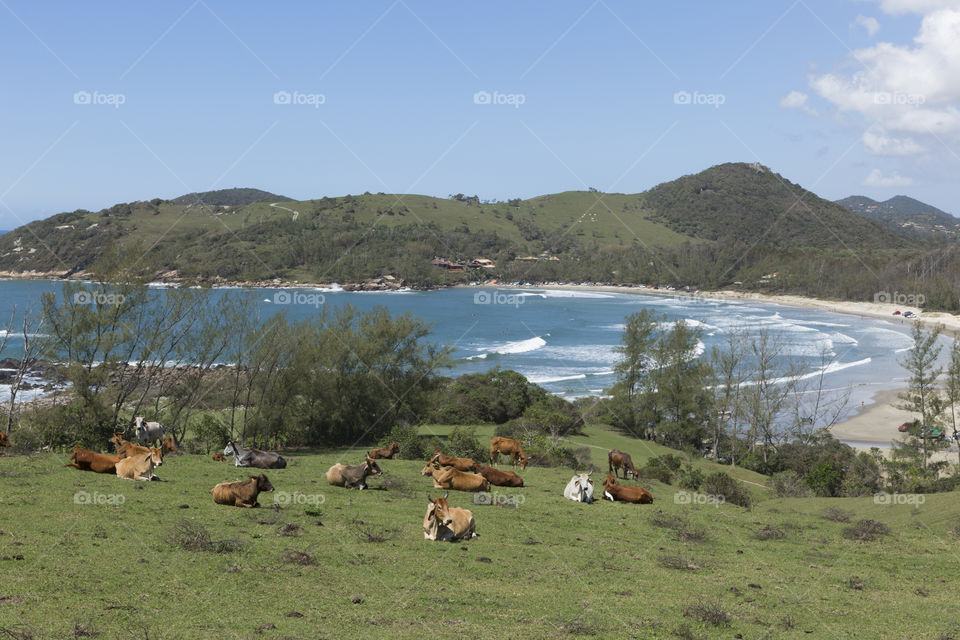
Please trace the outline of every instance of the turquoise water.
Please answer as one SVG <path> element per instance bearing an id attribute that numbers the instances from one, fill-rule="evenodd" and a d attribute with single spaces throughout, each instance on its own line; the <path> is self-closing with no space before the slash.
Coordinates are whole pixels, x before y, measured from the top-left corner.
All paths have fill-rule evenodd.
<path id="1" fill-rule="evenodd" d="M 348 292 L 317 289 L 217 289 L 214 296 L 256 295 L 260 301 L 258 311 L 262 316 L 284 311 L 296 318 L 305 318 L 327 308 L 349 303 L 363 311 L 382 304 L 395 314 L 408 312 L 433 324 L 433 340 L 453 346 L 456 362 L 446 375 L 485 371 L 493 367 L 516 370 L 552 392 L 568 398 L 600 394 L 614 382 L 612 371 L 626 316 L 648 307 L 671 321 L 682 318 L 704 329 L 700 351 L 707 355 L 712 347 L 723 348 L 731 328 L 766 329 L 781 341 L 784 359 L 805 363 L 813 375 L 822 369 L 821 352 L 829 355 L 824 381 L 829 390 L 851 390 L 850 410 L 869 400 L 877 390 L 901 386 L 907 374 L 897 362 L 911 345 L 909 325 L 868 318 L 763 303 L 619 292 L 526 289 L 520 290 L 471 287 L 423 292 Z M 15 304 L 20 311 L 29 305 L 38 310 L 40 293 L 59 290 L 60 283 L 48 281 L 0 281 L 0 317 L 5 325 Z M 11 335 L 4 357 L 17 355 L 18 336 Z M 155 295 L 163 295 L 163 289 L 155 289 Z"/>

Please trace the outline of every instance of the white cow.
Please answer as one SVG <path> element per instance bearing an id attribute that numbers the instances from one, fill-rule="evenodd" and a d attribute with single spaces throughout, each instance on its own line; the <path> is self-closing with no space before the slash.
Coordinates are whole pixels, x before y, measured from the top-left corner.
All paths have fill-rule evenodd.
<path id="1" fill-rule="evenodd" d="M 594 486 L 589 477 L 590 474 L 578 474 L 573 476 L 566 486 L 564 492 L 564 497 L 571 500 L 576 501 L 589 503 L 593 501 Z"/>
<path id="2" fill-rule="evenodd" d="M 137 416 L 135 419 L 135 434 L 139 444 L 142 446 L 155 446 L 158 441 L 162 442 L 164 434 L 162 426 L 157 422 L 146 422 L 142 416 Z"/>

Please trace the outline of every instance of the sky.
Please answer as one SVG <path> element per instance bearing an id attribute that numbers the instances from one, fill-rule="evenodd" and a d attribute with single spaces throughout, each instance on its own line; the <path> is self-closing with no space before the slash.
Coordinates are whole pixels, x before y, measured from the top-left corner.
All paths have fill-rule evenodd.
<path id="1" fill-rule="evenodd" d="M 0 0 L 0 230 L 59 212 L 229 187 L 254 187 L 299 199 L 371 192 L 478 195 L 483 199 L 507 199 L 580 189 L 633 193 L 725 161 L 759 162 L 829 200 L 859 194 L 882 200 L 902 192 L 960 216 L 956 177 L 960 172 L 960 0 L 776 0 L 639 2 L 635 0 L 439 2 L 408 0 L 273 3 L 215 0 L 173 0 L 157 3 Z"/>

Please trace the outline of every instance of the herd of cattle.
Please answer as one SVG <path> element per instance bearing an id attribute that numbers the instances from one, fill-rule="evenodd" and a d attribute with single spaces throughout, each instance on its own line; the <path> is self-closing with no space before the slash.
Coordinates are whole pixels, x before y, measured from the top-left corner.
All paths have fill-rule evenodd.
<path id="1" fill-rule="evenodd" d="M 495 436 L 490 442 L 489 465 L 497 465 L 501 455 L 510 456 L 515 471 L 506 471 L 478 463 L 475 459 L 447 456 L 437 449 L 421 471 L 422 476 L 431 477 L 434 489 L 445 489 L 444 497 L 429 498 L 423 525 L 425 539 L 453 541 L 477 537 L 475 522 L 471 511 L 448 504 L 449 491 L 488 492 L 492 486 L 519 488 L 524 486 L 524 480 L 515 470 L 524 471 L 529 460 L 518 440 Z M 154 473 L 155 468 L 163 464 L 164 453 L 177 453 L 173 438 L 165 438 L 159 424 L 145 422 L 139 416 L 135 421 L 135 434 L 139 445 L 126 440 L 123 433 L 117 433 L 109 440 L 116 452 L 111 455 L 76 446 L 67 465 L 81 470 L 112 474 L 125 479 L 146 481 L 159 479 Z M 608 453 L 608 471 L 603 488 L 603 499 L 638 504 L 651 504 L 654 498 L 643 487 L 618 484 L 619 477 L 637 479 L 639 475 L 628 454 L 615 449 Z M 356 465 L 335 464 L 325 473 L 329 484 L 350 489 L 366 489 L 368 477 L 384 475 L 376 460 L 390 460 L 401 450 L 395 441 L 390 446 L 369 451 L 363 463 Z M 211 491 L 214 503 L 249 508 L 258 507 L 258 493 L 274 491 L 274 487 L 263 472 L 244 481 L 218 483 Z M 243 447 L 230 439 L 222 454 L 214 454 L 214 460 L 227 461 L 232 458 L 236 466 L 266 469 L 284 469 L 287 461 L 277 453 Z M 588 503 L 593 501 L 594 486 L 589 474 L 574 474 L 564 489 L 564 498 Z M 0 431 L 0 447 L 10 446 L 5 434 Z"/>

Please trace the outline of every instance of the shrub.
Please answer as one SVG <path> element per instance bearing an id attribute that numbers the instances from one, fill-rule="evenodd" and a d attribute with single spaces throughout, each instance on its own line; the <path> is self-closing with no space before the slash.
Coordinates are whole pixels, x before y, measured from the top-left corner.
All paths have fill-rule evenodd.
<path id="1" fill-rule="evenodd" d="M 823 497 L 833 497 L 838 495 L 843 479 L 843 473 L 836 465 L 823 461 L 816 464 L 806 476 L 805 481 L 817 495 Z"/>
<path id="2" fill-rule="evenodd" d="M 771 525 L 765 525 L 754 534 L 754 537 L 759 540 L 778 540 L 786 538 L 786 533 L 782 528 Z"/>
<path id="3" fill-rule="evenodd" d="M 771 488 L 775 496 L 779 498 L 796 498 L 811 497 L 812 492 L 808 484 L 793 470 L 784 471 L 776 473 L 771 476 Z"/>
<path id="4" fill-rule="evenodd" d="M 637 473 L 641 479 L 654 480 L 667 484 L 671 484 L 673 477 L 672 472 L 667 468 L 660 466 L 651 466 L 648 462 L 648 464 L 638 468 Z"/>
<path id="5" fill-rule="evenodd" d="M 458 457 L 465 457 L 480 461 L 487 460 L 489 453 L 489 449 L 481 445 L 477 438 L 473 427 L 458 427 L 453 428 L 443 452 L 447 455 Z M 426 453 L 429 455 L 432 451 Z"/>
<path id="6" fill-rule="evenodd" d="M 849 522 L 852 512 L 836 507 L 830 507 L 822 516 L 823 518 L 835 522 Z"/>
<path id="7" fill-rule="evenodd" d="M 725 626 L 729 625 L 730 619 L 730 614 L 723 610 L 718 603 L 699 603 L 688 606 L 684 611 L 683 615 L 686 617 L 691 617 L 714 626 Z"/>
<path id="8" fill-rule="evenodd" d="M 701 491 L 707 494 L 717 496 L 723 496 L 725 501 L 736 505 L 748 508 L 751 506 L 751 498 L 749 493 L 743 485 L 724 472 L 716 472 L 707 476 L 701 486 Z"/>
<path id="9" fill-rule="evenodd" d="M 396 455 L 399 459 L 414 460 L 420 460 L 426 458 L 434 449 L 426 450 L 424 444 L 424 438 L 419 435 L 416 426 L 405 424 L 396 424 L 379 442 L 377 447 L 386 447 L 393 442 L 397 442 L 400 448 L 400 452 Z"/>
<path id="10" fill-rule="evenodd" d="M 879 537 L 891 533 L 888 526 L 880 522 L 866 519 L 858 521 L 855 525 L 843 529 L 841 533 L 847 539 L 858 541 L 872 541 Z"/>
<path id="11" fill-rule="evenodd" d="M 694 467 L 688 463 L 678 475 L 678 485 L 682 488 L 691 491 L 698 491 L 703 483 L 705 476 L 702 470 Z"/>

